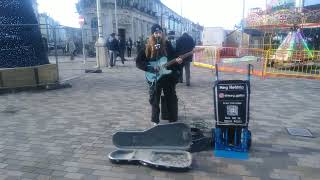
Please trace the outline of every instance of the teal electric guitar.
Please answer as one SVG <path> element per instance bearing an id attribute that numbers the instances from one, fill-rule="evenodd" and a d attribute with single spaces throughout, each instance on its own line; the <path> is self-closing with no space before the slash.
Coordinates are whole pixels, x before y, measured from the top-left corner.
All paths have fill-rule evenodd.
<path id="1" fill-rule="evenodd" d="M 147 80 L 152 83 L 156 82 L 157 81 L 162 77 L 171 73 L 173 71 L 166 68 L 176 63 L 176 59 L 174 59 L 168 62 L 168 61 L 167 57 L 161 57 L 161 58 L 155 61 L 150 61 L 148 67 L 155 68 L 155 67 L 159 67 L 159 71 L 156 73 L 154 73 L 146 71 L 145 75 Z M 179 57 L 183 60 L 187 57 L 193 55 L 194 52 L 196 51 L 203 50 L 199 48 L 196 49 L 193 49 L 193 50 L 180 56 Z"/>

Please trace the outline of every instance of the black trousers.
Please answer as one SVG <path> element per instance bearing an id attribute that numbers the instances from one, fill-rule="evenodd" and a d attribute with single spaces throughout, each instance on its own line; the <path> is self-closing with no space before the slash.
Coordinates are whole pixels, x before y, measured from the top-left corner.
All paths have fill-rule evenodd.
<path id="1" fill-rule="evenodd" d="M 177 121 L 178 117 L 178 99 L 177 97 L 175 87 L 176 89 L 176 84 L 175 82 L 167 81 L 161 79 L 155 84 L 157 85 L 153 84 L 154 85 L 149 84 L 149 102 L 152 108 L 152 110 L 151 121 L 155 123 L 159 123 L 160 108 L 159 103 L 160 105 L 160 98 L 162 91 L 163 93 L 167 103 L 166 105 L 167 109 L 167 117 L 170 122 L 174 122 Z"/>
<path id="2" fill-rule="evenodd" d="M 120 48 L 119 55 L 121 59 L 122 64 L 124 64 L 125 58 L 124 57 L 125 49 L 124 48 Z"/>
<path id="3" fill-rule="evenodd" d="M 128 57 L 131 57 L 131 48 L 129 47 L 127 47 L 127 51 Z"/>

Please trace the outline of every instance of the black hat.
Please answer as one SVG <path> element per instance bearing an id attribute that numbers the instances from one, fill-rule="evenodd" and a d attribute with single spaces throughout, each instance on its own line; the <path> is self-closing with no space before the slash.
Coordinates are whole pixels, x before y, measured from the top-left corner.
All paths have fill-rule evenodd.
<path id="1" fill-rule="evenodd" d="M 151 28 L 151 33 L 153 34 L 155 32 L 159 31 L 163 31 L 160 25 L 158 24 L 154 24 Z"/>

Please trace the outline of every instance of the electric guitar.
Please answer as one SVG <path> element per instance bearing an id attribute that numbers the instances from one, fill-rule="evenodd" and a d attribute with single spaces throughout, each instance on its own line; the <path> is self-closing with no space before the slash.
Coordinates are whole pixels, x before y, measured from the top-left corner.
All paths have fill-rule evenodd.
<path id="1" fill-rule="evenodd" d="M 157 81 L 162 77 L 171 73 L 173 71 L 166 68 L 168 67 L 176 63 L 177 63 L 176 60 L 177 58 L 172 60 L 168 62 L 168 61 L 167 57 L 164 56 L 159 59 L 158 60 L 149 62 L 148 67 L 151 68 L 159 67 L 159 71 L 156 73 L 154 73 L 146 71 L 145 75 L 147 80 L 152 83 L 156 82 Z M 203 50 L 203 48 L 198 48 L 179 56 L 183 61 L 186 57 L 193 55 L 193 53 L 199 51 Z"/>

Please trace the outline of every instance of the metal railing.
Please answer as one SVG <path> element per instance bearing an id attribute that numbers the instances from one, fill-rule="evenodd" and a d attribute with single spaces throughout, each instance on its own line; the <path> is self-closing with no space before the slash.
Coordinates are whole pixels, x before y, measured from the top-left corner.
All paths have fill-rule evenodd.
<path id="1" fill-rule="evenodd" d="M 244 48 L 222 47 L 221 48 L 212 46 L 197 46 L 197 48 L 203 48 L 203 51 L 195 52 L 193 65 L 204 68 L 215 69 L 215 64 L 219 64 L 219 70 L 222 71 L 243 74 L 247 72 L 246 69 L 248 64 L 252 64 L 254 67 L 252 74 L 264 78 L 280 77 L 295 78 L 320 79 L 320 51 L 304 50 L 306 51 L 282 50 L 273 49 L 271 50 L 266 50 L 255 48 Z"/>

